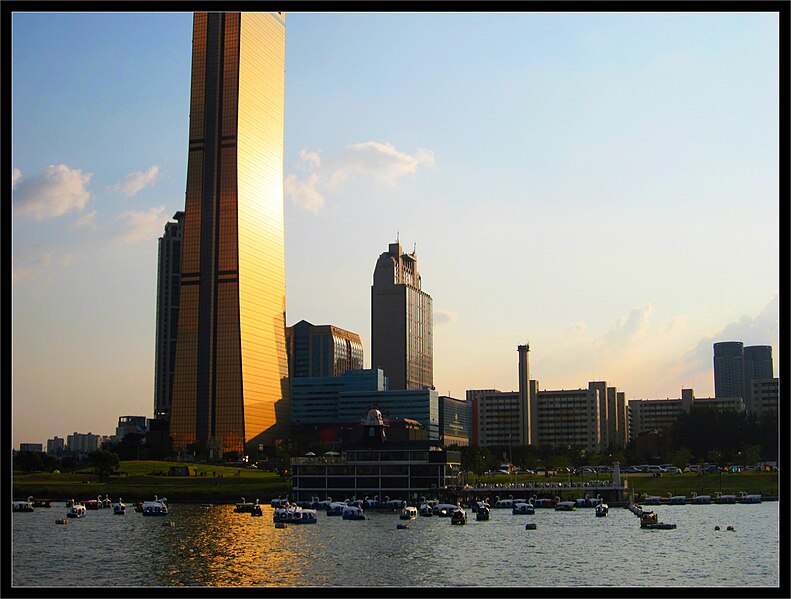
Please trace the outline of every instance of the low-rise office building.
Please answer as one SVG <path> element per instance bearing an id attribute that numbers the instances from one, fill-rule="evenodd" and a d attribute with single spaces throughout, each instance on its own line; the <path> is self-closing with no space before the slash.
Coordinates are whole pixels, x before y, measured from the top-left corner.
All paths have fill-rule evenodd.
<path id="1" fill-rule="evenodd" d="M 429 439 L 439 440 L 439 399 L 436 390 L 426 388 L 418 390 L 392 390 L 388 388 L 388 381 L 381 369 L 349 370 L 338 377 L 304 377 L 291 379 L 292 424 L 296 427 L 359 424 L 371 409 L 378 409 L 386 420 L 405 419 L 415 420 L 425 427 Z"/>

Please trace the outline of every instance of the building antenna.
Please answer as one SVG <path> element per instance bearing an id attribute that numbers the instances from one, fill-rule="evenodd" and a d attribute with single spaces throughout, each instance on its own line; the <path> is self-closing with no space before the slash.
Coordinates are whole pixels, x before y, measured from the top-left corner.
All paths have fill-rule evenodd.
<path id="1" fill-rule="evenodd" d="M 413 256 L 416 252 L 416 242 L 413 242 Z"/>
<path id="2" fill-rule="evenodd" d="M 397 243 L 400 243 L 400 232 L 401 231 L 397 230 Z"/>

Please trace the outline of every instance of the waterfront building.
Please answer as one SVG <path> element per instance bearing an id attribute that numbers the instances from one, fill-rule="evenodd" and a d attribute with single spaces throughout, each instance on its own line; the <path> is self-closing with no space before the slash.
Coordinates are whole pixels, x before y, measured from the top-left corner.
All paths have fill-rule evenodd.
<path id="1" fill-rule="evenodd" d="M 394 390 L 416 390 L 433 387 L 432 297 L 422 290 L 421 277 L 418 271 L 416 253 L 404 253 L 399 242 L 388 245 L 388 251 L 381 254 L 376 262 L 371 290 L 371 337 L 372 367 L 383 369 L 390 382 L 390 388 Z"/>
<path id="2" fill-rule="evenodd" d="M 682 389 L 682 397 L 677 399 L 633 399 L 628 401 L 629 432 L 630 440 L 636 439 L 644 432 L 655 430 L 661 433 L 667 431 L 674 425 L 682 413 L 687 413 L 694 407 L 707 407 L 718 410 L 727 410 L 744 411 L 745 407 L 741 396 L 735 397 L 695 398 L 693 389 Z"/>
<path id="3" fill-rule="evenodd" d="M 606 446 L 602 440 L 602 428 L 607 428 L 608 424 L 606 420 L 602 423 L 600 416 L 600 407 L 607 400 L 601 401 L 599 382 L 590 382 L 588 389 L 558 390 L 537 390 L 536 403 L 537 437 L 534 442 L 535 446 L 561 448 L 575 447 L 584 448 L 590 452 L 601 452 Z"/>
<path id="4" fill-rule="evenodd" d="M 302 319 L 293 326 L 286 329 L 286 336 L 288 349 L 290 378 L 301 377 L 337 377 L 349 370 L 358 370 L 363 368 L 363 347 L 359 335 L 332 325 L 314 325 Z"/>
<path id="5" fill-rule="evenodd" d="M 64 454 L 65 448 L 65 440 L 57 436 L 53 438 L 47 440 L 47 454 L 54 457 L 60 458 Z"/>
<path id="6" fill-rule="evenodd" d="M 285 16 L 281 13 L 198 12 L 194 14 L 189 142 L 177 343 L 170 425 L 174 450 L 182 452 L 190 446 L 214 459 L 271 446 L 288 436 L 290 423 L 288 369 L 285 336 L 285 274 L 283 208 L 283 136 L 285 41 Z"/>
<path id="7" fill-rule="evenodd" d="M 168 420 L 172 401 L 172 391 L 177 339 L 181 266 L 181 256 L 184 216 L 184 211 L 178 211 L 173 216 L 174 222 L 166 223 L 163 236 L 158 239 L 158 264 L 156 310 L 155 369 L 155 385 L 154 415 L 156 419 Z"/>
<path id="8" fill-rule="evenodd" d="M 292 485 L 292 501 L 305 501 L 317 496 L 321 501 L 330 496 L 333 500 L 376 498 L 382 503 L 387 498 L 411 502 L 418 501 L 421 497 L 436 498 L 448 487 L 459 485 L 460 452 L 442 449 L 435 441 L 404 441 L 400 438 L 392 439 L 389 426 L 381 412 L 372 409 L 357 428 L 360 432 L 354 441 L 348 444 L 343 455 L 335 456 L 300 457 L 291 459 Z"/>
<path id="9" fill-rule="evenodd" d="M 628 436 L 626 428 L 626 410 L 625 393 L 619 392 L 616 387 L 610 386 L 604 381 L 591 381 L 588 386 L 597 390 L 599 395 L 599 424 L 601 437 L 600 442 L 602 448 L 613 447 L 624 447 L 628 441 Z"/>
<path id="10" fill-rule="evenodd" d="M 439 408 L 439 420 L 440 440 L 443 446 L 448 446 L 452 445 L 461 446 L 468 446 L 470 442 L 471 406 L 468 401 L 447 396 L 438 396 Z"/>
<path id="11" fill-rule="evenodd" d="M 102 438 L 101 436 L 90 433 L 84 434 L 75 432 L 71 435 L 67 435 L 67 443 L 66 443 L 68 451 L 73 454 L 87 454 L 97 450 L 101 446 Z"/>
<path id="12" fill-rule="evenodd" d="M 20 443 L 20 451 L 27 451 L 36 452 L 40 453 L 43 452 L 43 443 Z"/>
<path id="13" fill-rule="evenodd" d="M 508 445 L 521 446 L 533 443 L 533 438 L 537 433 L 537 422 L 533 416 L 535 412 L 535 387 L 530 379 L 529 354 L 530 349 L 528 344 L 517 345 L 518 359 L 518 391 L 505 392 L 495 389 L 474 389 L 466 391 L 466 398 L 470 405 L 471 417 L 471 441 L 474 446 L 484 447 Z"/>
<path id="14" fill-rule="evenodd" d="M 779 402 L 779 378 L 768 378 L 766 379 L 756 379 L 752 380 L 752 397 L 754 413 L 760 418 L 764 417 L 770 413 L 777 414 Z"/>
<path id="15" fill-rule="evenodd" d="M 522 437 L 520 423 L 524 420 L 522 413 L 525 408 L 521 401 L 520 395 L 518 391 L 505 392 L 497 390 L 468 390 L 467 394 L 472 397 L 473 429 L 473 444 L 480 447 L 505 446 L 509 445 L 516 446 L 526 445 L 526 439 Z"/>
<path id="16" fill-rule="evenodd" d="M 121 416 L 119 418 L 115 436 L 118 442 L 122 441 L 127 434 L 133 434 L 145 436 L 147 427 L 147 418 L 144 416 Z"/>

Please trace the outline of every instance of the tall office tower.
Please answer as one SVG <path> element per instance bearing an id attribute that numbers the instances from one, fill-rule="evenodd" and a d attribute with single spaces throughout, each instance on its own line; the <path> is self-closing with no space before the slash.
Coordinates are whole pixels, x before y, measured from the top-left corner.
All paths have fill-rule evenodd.
<path id="1" fill-rule="evenodd" d="M 375 267 L 371 291 L 372 353 L 372 368 L 382 368 L 389 380 L 391 390 L 418 390 L 426 387 L 433 388 L 432 317 L 432 298 L 421 290 L 421 278 L 418 271 L 416 254 L 403 253 L 399 242 L 389 244 L 388 251 L 380 254 Z"/>
<path id="2" fill-rule="evenodd" d="M 753 381 L 758 380 L 767 380 L 773 378 L 773 371 L 772 346 L 747 346 L 743 348 L 744 366 L 744 399 L 746 410 L 751 413 L 754 412 Z"/>
<path id="3" fill-rule="evenodd" d="M 527 344 L 517 346 L 519 357 L 518 370 L 519 399 L 522 406 L 520 417 L 521 438 L 526 446 L 532 443 L 532 437 L 530 391 L 529 344 Z"/>
<path id="4" fill-rule="evenodd" d="M 715 397 L 740 397 L 744 399 L 744 374 L 743 343 L 733 341 L 713 343 L 713 349 L 714 377 Z"/>
<path id="5" fill-rule="evenodd" d="M 189 142 L 179 321 L 170 431 L 175 451 L 193 444 L 215 458 L 271 445 L 288 434 L 290 424 L 287 359 L 285 337 L 285 274 L 283 212 L 283 150 L 285 23 L 282 13 L 199 13 L 194 14 Z"/>
<path id="6" fill-rule="evenodd" d="M 330 325 L 313 325 L 303 319 L 291 327 L 287 327 L 286 332 L 290 370 L 290 377 L 337 377 L 349 370 L 359 370 L 363 368 L 363 346 L 358 334 Z"/>
<path id="7" fill-rule="evenodd" d="M 158 240 L 158 268 L 156 314 L 155 369 L 155 383 L 154 418 L 160 420 L 168 420 L 170 415 L 178 326 L 179 299 L 184 212 L 180 210 L 173 215 L 174 222 L 166 223 L 163 236 Z"/>

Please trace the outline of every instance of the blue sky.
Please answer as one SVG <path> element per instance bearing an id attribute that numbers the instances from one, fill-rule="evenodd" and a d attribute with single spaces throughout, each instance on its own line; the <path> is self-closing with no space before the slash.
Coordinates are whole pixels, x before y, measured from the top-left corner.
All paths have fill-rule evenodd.
<path id="1" fill-rule="evenodd" d="M 434 378 L 438 391 L 462 398 L 468 388 L 516 389 L 517 344 L 530 342 L 532 374 L 542 388 L 585 388 L 589 380 L 606 380 L 632 399 L 678 397 L 682 387 L 693 387 L 698 397 L 713 395 L 712 342 L 726 340 L 772 345 L 777 373 L 779 300 L 778 19 L 774 13 L 455 13 L 387 14 L 289 13 L 287 17 L 285 144 L 287 320 L 336 325 L 360 333 L 370 360 L 370 285 L 376 258 L 398 234 L 407 251 L 416 246 L 424 290 L 433 297 L 435 315 Z M 112 435 L 119 415 L 152 415 L 157 240 L 168 218 L 184 206 L 192 18 L 190 13 L 14 14 L 12 24 L 12 331 L 14 446 L 81 431 Z"/>

